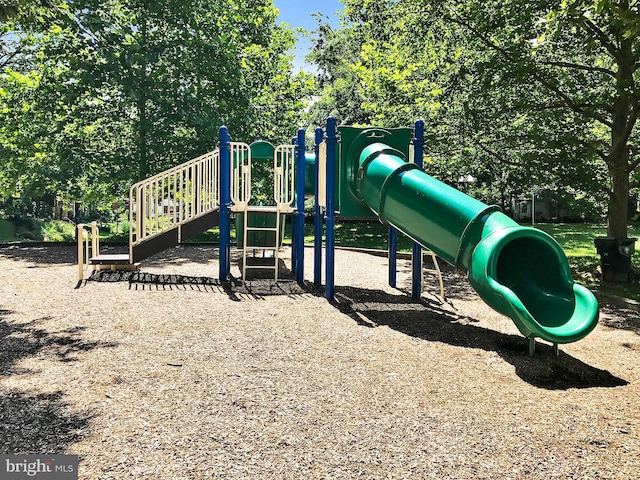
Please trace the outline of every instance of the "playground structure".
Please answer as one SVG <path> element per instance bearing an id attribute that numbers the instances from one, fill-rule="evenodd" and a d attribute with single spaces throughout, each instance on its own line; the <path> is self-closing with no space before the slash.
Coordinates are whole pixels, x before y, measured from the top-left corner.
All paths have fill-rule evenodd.
<path id="1" fill-rule="evenodd" d="M 421 294 L 423 247 L 468 274 L 470 284 L 488 305 L 511 318 L 519 330 L 529 341 L 529 352 L 533 356 L 536 337 L 551 342 L 554 346 L 579 340 L 595 328 L 599 314 L 597 300 L 587 288 L 573 282 L 566 256 L 555 240 L 538 229 L 521 226 L 492 206 L 488 206 L 437 180 L 422 171 L 424 143 L 424 123 L 418 120 L 413 128 L 398 129 L 337 127 L 335 119 L 329 118 L 325 129 L 316 128 L 314 154 L 305 153 L 305 131 L 300 129 L 293 145 L 274 147 L 264 141 L 249 145 L 231 141 L 227 128 L 221 127 L 219 149 L 131 186 L 129 256 L 100 256 L 98 246 L 88 256 L 90 263 L 104 267 L 132 266 L 145 258 L 186 240 L 216 225 L 220 227 L 219 280 L 226 281 L 230 273 L 231 215 L 241 216 L 241 239 L 236 231 L 238 245 L 243 248 L 243 280 L 249 267 L 248 251 L 256 248 L 272 250 L 276 281 L 282 228 L 287 215 L 293 215 L 291 269 L 299 283 L 304 283 L 304 204 L 306 194 L 314 199 L 314 284 L 321 284 L 323 245 L 325 256 L 325 298 L 332 299 L 335 294 L 335 224 L 337 212 L 342 219 L 379 220 L 389 225 L 389 285 L 396 287 L 396 255 L 398 230 L 412 239 L 412 297 L 419 298 Z M 274 206 L 251 205 L 251 162 L 253 158 L 264 160 L 272 156 L 274 163 Z M 261 216 L 270 220 L 255 223 Z M 79 246 L 79 264 L 83 256 Z"/>

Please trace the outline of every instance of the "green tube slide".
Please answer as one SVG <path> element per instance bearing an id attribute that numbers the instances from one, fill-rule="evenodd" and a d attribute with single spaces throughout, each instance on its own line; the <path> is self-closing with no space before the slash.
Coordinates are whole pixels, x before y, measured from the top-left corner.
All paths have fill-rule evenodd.
<path id="1" fill-rule="evenodd" d="M 599 314 L 597 301 L 592 293 L 583 286 L 573 282 L 566 256 L 556 241 L 541 230 L 521 226 L 501 212 L 498 207 L 487 205 L 433 178 L 405 159 L 403 153 L 373 138 L 371 142 L 353 153 L 359 157 L 349 159 L 357 170 L 354 186 L 360 199 L 382 220 L 392 225 L 417 242 L 430 249 L 447 262 L 468 273 L 470 283 L 483 300 L 494 309 L 510 317 L 524 336 L 540 338 L 556 344 L 578 341 L 595 328 Z"/>

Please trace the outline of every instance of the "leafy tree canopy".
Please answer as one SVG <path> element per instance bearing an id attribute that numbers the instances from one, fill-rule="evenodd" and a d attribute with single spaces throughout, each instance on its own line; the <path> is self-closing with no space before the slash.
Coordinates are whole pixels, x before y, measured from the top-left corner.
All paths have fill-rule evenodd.
<path id="1" fill-rule="evenodd" d="M 0 178 L 0 196 L 31 197 L 48 191 L 78 199 L 101 200 L 126 195 L 130 183 L 215 148 L 218 127 L 227 124 L 235 139 L 249 141 L 265 136 L 267 140 L 282 141 L 291 135 L 311 80 L 307 74 L 293 75 L 290 51 L 296 38 L 290 29 L 276 23 L 277 12 L 271 0 L 170 0 L 162 3 L 149 0 L 79 0 L 36 2 L 20 0 L 2 9 L 1 60 L 4 68 L 0 76 L 0 107 L 7 120 L 0 128 L 0 152 L 4 164 Z"/>
<path id="2" fill-rule="evenodd" d="M 489 200 L 504 203 L 507 193 L 530 191 L 534 187 L 575 197 L 608 198 L 609 236 L 626 237 L 627 201 L 630 189 L 636 188 L 638 135 L 636 125 L 640 97 L 637 86 L 640 59 L 638 2 L 605 0 L 549 2 L 543 1 L 496 1 L 344 0 L 343 28 L 337 33 L 319 26 L 312 58 L 318 62 L 322 78 L 335 78 L 319 100 L 317 110 L 334 112 L 342 122 L 348 119 L 387 126 L 409 125 L 416 117 L 427 120 L 428 169 L 452 183 L 461 175 L 472 174 L 480 180 L 476 186 Z M 335 90 L 350 92 L 350 102 L 335 94 Z M 339 61 L 327 61 L 333 54 Z"/>

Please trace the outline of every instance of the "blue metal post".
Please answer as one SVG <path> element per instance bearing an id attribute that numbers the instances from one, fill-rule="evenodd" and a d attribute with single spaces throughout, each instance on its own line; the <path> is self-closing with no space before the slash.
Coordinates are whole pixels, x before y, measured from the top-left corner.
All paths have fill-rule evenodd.
<path id="1" fill-rule="evenodd" d="M 296 167 L 295 171 L 296 191 L 296 211 L 294 214 L 294 224 L 296 243 L 295 242 L 296 256 L 296 279 L 299 284 L 304 284 L 304 229 L 305 213 L 304 209 L 305 199 L 305 141 L 305 130 L 299 128 L 296 145 Z"/>
<path id="2" fill-rule="evenodd" d="M 326 269 L 325 298 L 333 300 L 335 293 L 335 203 L 334 199 L 335 191 L 336 148 L 337 143 L 336 126 L 336 119 L 331 116 L 327 120 L 326 145 L 327 143 L 326 176 L 326 209 L 325 213 L 326 225 Z"/>
<path id="3" fill-rule="evenodd" d="M 230 192 L 231 158 L 230 159 L 231 145 L 231 139 L 226 126 L 222 126 L 219 131 L 220 165 L 220 183 L 219 190 L 220 194 L 219 259 L 219 278 L 222 282 L 226 280 L 230 271 L 230 213 L 229 209 L 231 201 Z"/>
<path id="4" fill-rule="evenodd" d="M 298 242 L 297 237 L 296 220 L 295 212 L 292 223 L 291 236 L 291 272 L 296 275 L 298 262 L 297 261 L 297 252 L 298 254 L 297 246 Z M 297 136 L 291 138 L 291 145 L 297 145 Z M 294 162 L 294 168 L 297 168 L 297 146 L 296 148 L 296 158 Z M 298 184 L 294 185 L 294 190 L 297 196 L 297 185 Z"/>
<path id="5" fill-rule="evenodd" d="M 421 297 L 422 289 L 422 246 L 416 242 L 413 242 L 412 247 L 412 299 L 418 299 Z M 413 140 L 414 150 L 414 162 L 422 171 L 423 165 L 424 139 L 424 120 L 416 120 L 414 127 L 414 136 Z"/>
<path id="6" fill-rule="evenodd" d="M 396 288 L 397 270 L 397 236 L 398 234 L 397 229 L 392 226 L 389 226 L 388 239 L 388 250 L 389 272 L 389 286 Z"/>
<path id="7" fill-rule="evenodd" d="M 322 261 L 322 225 L 321 208 L 319 202 L 320 187 L 319 183 L 320 173 L 320 145 L 323 140 L 323 129 L 319 127 L 315 129 L 315 136 L 314 149 L 315 155 L 314 176 L 315 180 L 314 191 L 314 285 L 321 285 Z"/>

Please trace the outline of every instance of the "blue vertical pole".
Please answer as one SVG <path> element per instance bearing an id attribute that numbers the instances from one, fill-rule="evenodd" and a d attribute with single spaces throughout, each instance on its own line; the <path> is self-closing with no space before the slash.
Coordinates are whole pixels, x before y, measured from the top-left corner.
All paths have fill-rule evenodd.
<path id="1" fill-rule="evenodd" d="M 388 250 L 389 272 L 389 277 L 388 282 L 390 286 L 394 288 L 396 287 L 397 269 L 397 236 L 398 232 L 393 226 L 389 226 L 388 239 Z"/>
<path id="2" fill-rule="evenodd" d="M 296 221 L 297 215 L 294 213 L 292 224 L 291 235 L 291 272 L 296 275 L 298 262 L 297 261 L 297 247 L 298 241 L 297 236 Z M 297 145 L 297 136 L 291 138 L 291 145 Z M 294 169 L 297 168 L 297 146 L 296 148 L 296 158 L 294 162 Z M 297 185 L 298 184 L 294 185 L 294 190 L 297 196 Z"/>
<path id="3" fill-rule="evenodd" d="M 298 270 L 298 240 L 296 237 L 297 234 L 295 222 L 295 213 L 293 219 L 291 223 L 291 273 L 295 274 Z M 293 163 L 294 169 L 298 167 L 298 150 L 296 147 L 296 157 Z M 291 145 L 298 145 L 298 137 L 296 136 L 291 138 Z M 297 191 L 297 187 L 294 179 L 294 186 L 293 184 L 294 195 Z"/>
<path id="4" fill-rule="evenodd" d="M 219 257 L 219 280 L 226 281 L 230 270 L 230 214 L 229 209 L 231 201 L 230 192 L 231 158 L 230 159 L 231 145 L 231 139 L 226 126 L 222 126 L 219 131 L 220 165 L 220 183 L 219 190 L 220 194 Z"/>
<path id="5" fill-rule="evenodd" d="M 421 297 L 422 285 L 422 246 L 416 242 L 413 242 L 412 249 L 412 299 L 418 299 Z M 413 140 L 414 150 L 414 161 L 421 171 L 423 167 L 424 137 L 424 120 L 416 120 L 414 127 L 414 136 Z"/>
<path id="6" fill-rule="evenodd" d="M 322 261 L 322 225 L 321 208 L 319 203 L 320 187 L 319 183 L 320 173 L 320 145 L 323 140 L 323 129 L 319 127 L 315 131 L 314 151 L 315 155 L 314 176 L 315 180 L 314 191 L 314 285 L 321 285 Z"/>
<path id="7" fill-rule="evenodd" d="M 305 130 L 299 128 L 296 145 L 296 151 L 297 155 L 296 160 L 295 178 L 296 182 L 296 211 L 294 214 L 295 221 L 296 239 L 296 279 L 299 285 L 304 283 L 304 229 L 305 213 L 304 209 L 305 197 Z"/>
<path id="8" fill-rule="evenodd" d="M 333 300 L 335 293 L 335 203 L 334 199 L 335 191 L 336 148 L 337 143 L 336 126 L 336 119 L 331 116 L 327 120 L 326 145 L 327 143 L 326 176 L 326 209 L 325 213 L 326 219 L 326 269 L 325 298 Z"/>

